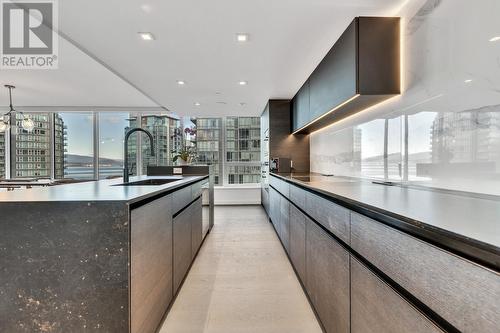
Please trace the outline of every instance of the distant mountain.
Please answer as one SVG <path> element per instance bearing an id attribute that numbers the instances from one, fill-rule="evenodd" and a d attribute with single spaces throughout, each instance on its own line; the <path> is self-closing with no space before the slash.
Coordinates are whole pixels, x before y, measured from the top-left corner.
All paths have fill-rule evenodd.
<path id="1" fill-rule="evenodd" d="M 430 162 L 432 159 L 432 153 L 429 151 L 425 152 L 420 152 L 411 154 L 410 153 L 408 157 L 409 161 L 418 162 Z"/>
<path id="2" fill-rule="evenodd" d="M 420 152 L 416 153 L 413 153 L 408 155 L 408 157 L 409 161 L 420 162 L 426 162 L 430 161 L 431 157 L 431 152 Z M 383 161 L 383 155 L 376 155 L 378 156 L 373 156 L 363 159 L 364 162 L 376 162 Z M 397 161 L 401 160 L 402 156 L 400 153 L 392 153 L 388 154 L 388 160 L 391 161 Z"/>
<path id="3" fill-rule="evenodd" d="M 72 154 L 66 154 L 66 165 L 68 166 L 72 166 L 76 167 L 81 166 L 85 166 L 93 164 L 94 160 L 92 156 L 88 156 Z M 100 165 L 107 166 L 122 166 L 124 161 L 105 158 L 99 158 L 99 161 Z"/>

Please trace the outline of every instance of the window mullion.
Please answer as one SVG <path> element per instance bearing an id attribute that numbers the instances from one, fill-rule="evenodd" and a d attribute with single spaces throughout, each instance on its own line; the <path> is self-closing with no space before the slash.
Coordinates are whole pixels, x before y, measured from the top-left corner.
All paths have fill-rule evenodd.
<path id="1" fill-rule="evenodd" d="M 99 144 L 100 140 L 100 133 L 99 120 L 100 120 L 98 112 L 93 111 L 92 113 L 93 125 L 93 150 L 94 172 L 94 180 L 99 180 L 100 176 L 99 172 L 100 164 L 99 158 L 100 152 L 100 148 Z"/>
<path id="2" fill-rule="evenodd" d="M 53 113 L 49 113 L 49 133 L 50 133 L 49 152 L 51 157 L 50 176 L 52 180 L 56 179 L 56 165 L 55 161 L 56 157 L 55 150 L 55 118 L 56 114 L 55 112 Z M 62 158 L 64 159 L 64 151 L 63 154 Z M 64 169 L 63 167 L 63 171 L 64 173 Z M 64 150 L 64 145 L 63 148 Z M 64 174 L 63 177 L 64 179 Z"/>

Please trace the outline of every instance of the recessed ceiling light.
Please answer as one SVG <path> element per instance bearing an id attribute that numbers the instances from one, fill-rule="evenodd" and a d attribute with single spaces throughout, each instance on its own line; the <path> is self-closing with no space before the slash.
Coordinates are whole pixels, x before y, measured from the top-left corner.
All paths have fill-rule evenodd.
<path id="1" fill-rule="evenodd" d="M 153 34 L 149 32 L 140 32 L 138 33 L 142 39 L 148 41 L 155 40 L 155 38 Z"/>
<path id="2" fill-rule="evenodd" d="M 237 41 L 240 42 L 247 42 L 249 39 L 249 35 L 245 33 L 237 33 L 236 36 Z"/>
<path id="3" fill-rule="evenodd" d="M 195 101 L 194 106 L 201 106 L 201 103 L 197 102 L 196 103 Z"/>
<path id="4" fill-rule="evenodd" d="M 152 7 L 148 4 L 144 4 L 140 6 L 143 11 L 147 13 L 150 13 L 152 11 Z"/>
<path id="5" fill-rule="evenodd" d="M 465 83 L 469 83 L 473 81 L 472 79 L 468 79 L 464 80 Z"/>
<path id="6" fill-rule="evenodd" d="M 248 82 L 246 81 L 239 81 L 239 85 L 243 86 L 248 84 Z"/>
<path id="7" fill-rule="evenodd" d="M 183 86 L 181 85 L 185 85 L 187 83 L 185 81 L 181 80 L 177 80 L 177 84 Z"/>
<path id="8" fill-rule="evenodd" d="M 500 41 L 500 36 L 497 36 L 493 37 L 490 39 L 488 40 L 491 42 L 493 42 Z"/>

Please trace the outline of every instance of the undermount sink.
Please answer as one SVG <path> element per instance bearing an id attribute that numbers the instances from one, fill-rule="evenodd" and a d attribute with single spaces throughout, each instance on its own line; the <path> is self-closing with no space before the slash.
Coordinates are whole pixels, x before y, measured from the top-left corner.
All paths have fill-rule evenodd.
<path id="1" fill-rule="evenodd" d="M 138 181 L 119 184 L 113 185 L 114 186 L 157 186 L 162 185 L 180 180 L 183 178 L 166 178 L 164 179 L 149 179 Z"/>

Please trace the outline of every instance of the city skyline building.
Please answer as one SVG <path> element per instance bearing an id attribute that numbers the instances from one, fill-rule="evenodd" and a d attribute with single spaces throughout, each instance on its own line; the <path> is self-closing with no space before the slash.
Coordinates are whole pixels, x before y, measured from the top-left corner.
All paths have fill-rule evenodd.
<path id="1" fill-rule="evenodd" d="M 147 174 L 147 165 L 173 165 L 173 152 L 179 149 L 180 141 L 175 134 L 176 129 L 180 127 L 180 119 L 167 115 L 142 115 L 137 118 L 130 120 L 130 126 L 124 129 L 125 134 L 131 128 L 140 127 L 149 131 L 153 135 L 155 156 L 151 156 L 149 140 L 146 138 L 141 138 L 141 157 L 142 173 Z M 129 140 L 129 156 L 131 163 L 131 173 L 138 174 L 134 169 L 136 164 L 137 140 L 137 135 L 132 135 Z"/>
<path id="2" fill-rule="evenodd" d="M 5 178 L 5 171 L 6 173 L 5 166 L 6 168 L 5 161 L 5 153 L 6 155 L 5 146 L 5 137 L 4 133 L 0 133 L 0 179 L 3 178 Z"/>
<path id="3" fill-rule="evenodd" d="M 172 157 L 174 149 L 178 148 L 174 143 L 180 144 L 173 134 L 173 131 L 180 126 L 180 120 L 165 115 L 159 116 L 153 115 L 141 116 L 141 127 L 150 131 L 154 139 L 155 156 L 151 156 L 149 142 L 143 140 L 142 145 L 142 169 L 143 174 L 147 174 L 147 165 L 173 165 Z"/>
<path id="4" fill-rule="evenodd" d="M 65 178 L 65 171 L 67 159 L 67 127 L 64 123 L 63 119 L 60 115 L 56 114 L 54 117 L 54 178 L 59 179 Z"/>
<path id="5" fill-rule="evenodd" d="M 197 140 L 196 145 L 198 157 L 198 163 L 203 164 L 212 165 L 213 167 L 212 171 L 214 176 L 214 182 L 217 186 L 222 184 L 223 174 L 222 165 L 221 163 L 223 159 L 222 151 L 223 135 L 222 118 L 196 118 L 196 126 Z"/>
<path id="6" fill-rule="evenodd" d="M 479 109 L 461 112 L 443 112 L 437 113 L 431 127 L 430 140 L 431 162 L 429 173 L 446 173 L 450 176 L 457 174 L 481 175 L 483 177 L 496 177 L 500 171 L 500 137 L 497 130 L 500 125 L 500 114 L 497 107 L 484 107 Z M 454 167 L 452 171 L 445 165 L 453 163 Z"/>
<path id="7" fill-rule="evenodd" d="M 225 123 L 225 130 L 226 134 L 225 141 L 226 160 L 225 181 L 229 184 L 239 184 L 256 183 L 260 182 L 261 177 L 260 146 L 260 117 L 227 117 Z"/>
<path id="8" fill-rule="evenodd" d="M 57 163 L 54 163 L 54 171 L 60 175 L 64 169 L 64 123 L 58 114 L 46 113 L 34 113 L 27 115 L 34 121 L 35 125 L 33 130 L 29 132 L 21 128 L 21 123 L 25 115 L 16 113 L 14 118 L 16 123 L 15 133 L 11 133 L 11 145 L 12 149 L 11 160 L 11 178 L 52 178 L 52 159 L 57 155 Z M 51 116 L 58 125 L 54 127 L 54 133 L 57 143 L 54 147 L 54 157 L 50 147 L 54 144 L 52 136 L 52 123 Z"/>

